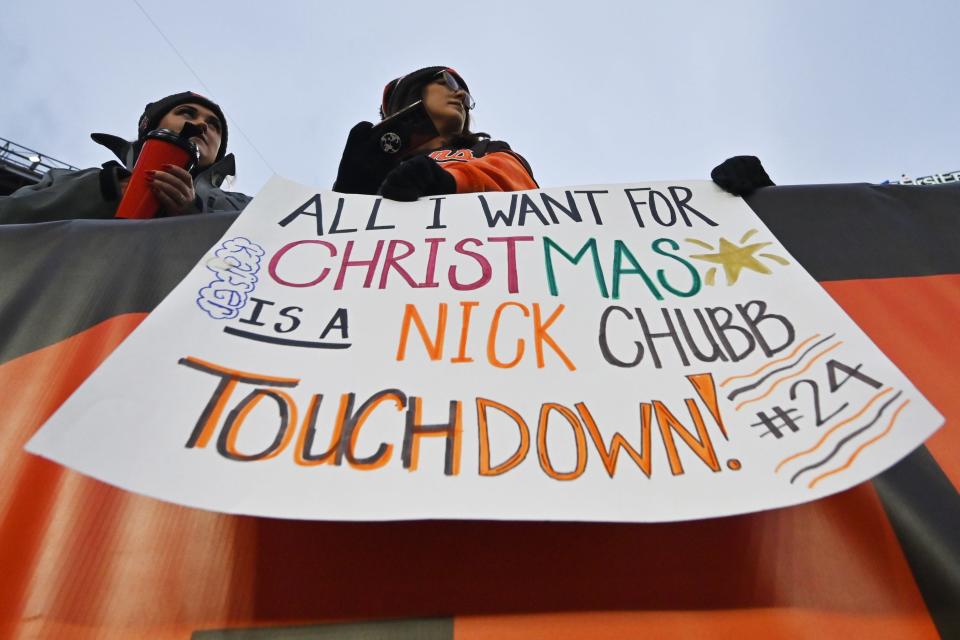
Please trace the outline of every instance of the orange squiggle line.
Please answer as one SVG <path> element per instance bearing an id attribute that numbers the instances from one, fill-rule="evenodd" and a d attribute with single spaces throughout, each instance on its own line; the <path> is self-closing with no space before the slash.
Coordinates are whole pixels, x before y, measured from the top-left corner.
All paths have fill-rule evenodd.
<path id="1" fill-rule="evenodd" d="M 771 366 L 789 359 L 793 357 L 808 343 L 820 336 L 820 334 L 818 333 L 803 341 L 797 346 L 795 350 L 788 355 L 782 358 L 768 362 L 755 371 L 747 374 L 737 375 L 729 377 L 720 383 L 721 388 L 735 379 L 747 378 L 751 377 L 761 372 Z"/>
<path id="2" fill-rule="evenodd" d="M 827 430 L 814 446 L 810 448 L 791 455 L 781 461 L 775 469 L 775 473 L 779 473 L 784 464 L 816 450 L 825 442 L 828 437 L 838 429 L 863 415 L 876 400 L 892 390 L 892 387 L 888 387 L 875 395 L 856 413 L 848 418 L 843 420 Z"/>
<path id="3" fill-rule="evenodd" d="M 812 488 L 822 479 L 840 472 L 848 468 L 859 454 L 866 448 L 887 435 L 891 430 L 900 412 L 909 404 L 910 400 L 905 400 L 897 409 L 891 417 L 890 421 L 885 430 L 873 438 L 860 445 L 853 453 L 844 465 L 814 478 L 807 487 Z"/>
<path id="4" fill-rule="evenodd" d="M 737 412 L 745 405 L 761 400 L 771 394 L 781 383 L 791 379 L 800 375 L 807 371 L 817 360 L 834 349 L 842 345 L 842 340 L 816 355 L 809 361 L 807 365 L 800 370 L 794 373 L 779 379 L 763 394 L 757 397 L 743 401 L 734 408 Z"/>

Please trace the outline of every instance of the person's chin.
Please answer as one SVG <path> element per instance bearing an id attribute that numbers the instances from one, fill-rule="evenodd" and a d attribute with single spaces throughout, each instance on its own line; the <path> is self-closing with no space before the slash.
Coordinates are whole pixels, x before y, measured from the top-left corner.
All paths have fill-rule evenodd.
<path id="1" fill-rule="evenodd" d="M 206 154 L 210 150 L 206 142 L 200 138 L 191 138 L 191 141 L 195 144 L 202 155 Z"/>
<path id="2" fill-rule="evenodd" d="M 213 162 L 211 154 L 209 154 L 207 149 L 203 147 L 198 145 L 199 152 L 199 156 L 198 167 L 204 167 L 209 166 Z"/>
<path id="3" fill-rule="evenodd" d="M 461 132 L 465 124 L 465 115 L 458 110 L 453 110 L 449 119 L 451 127 L 457 131 Z"/>

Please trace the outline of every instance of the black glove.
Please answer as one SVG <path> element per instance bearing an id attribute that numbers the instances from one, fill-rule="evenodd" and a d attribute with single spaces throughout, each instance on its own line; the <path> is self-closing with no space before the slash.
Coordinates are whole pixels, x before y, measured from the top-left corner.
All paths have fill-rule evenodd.
<path id="1" fill-rule="evenodd" d="M 456 181 L 452 175 L 443 169 L 432 159 L 421 154 L 403 162 L 386 176 L 380 188 L 380 194 L 389 199 L 401 201 L 413 201 L 422 196 L 451 194 L 456 192 Z"/>
<path id="2" fill-rule="evenodd" d="M 332 190 L 342 193 L 353 193 L 375 195 L 385 177 L 396 165 L 398 160 L 382 152 L 370 134 L 374 124 L 364 121 L 354 126 L 349 133 L 340 163 L 336 180 Z"/>
<path id="3" fill-rule="evenodd" d="M 99 185 L 101 194 L 107 202 L 119 202 L 121 198 L 120 182 L 131 175 L 131 172 L 116 161 L 110 161 L 103 164 L 99 176 Z"/>
<path id="4" fill-rule="evenodd" d="M 755 189 L 768 186 L 774 186 L 774 184 L 764 169 L 759 159 L 754 156 L 736 156 L 726 160 L 712 170 L 711 177 L 716 184 L 726 191 L 737 196 L 744 196 L 752 193 Z"/>

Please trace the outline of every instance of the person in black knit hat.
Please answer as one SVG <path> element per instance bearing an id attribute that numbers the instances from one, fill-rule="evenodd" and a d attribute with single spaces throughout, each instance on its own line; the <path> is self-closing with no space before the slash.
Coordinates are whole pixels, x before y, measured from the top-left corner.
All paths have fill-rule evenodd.
<path id="1" fill-rule="evenodd" d="M 201 164 L 209 165 L 216 161 L 222 160 L 226 154 L 228 137 L 227 120 L 220 106 L 204 96 L 188 91 L 171 95 L 154 102 L 148 103 L 145 107 L 138 124 L 138 142 L 142 142 L 150 131 L 163 127 L 162 122 L 164 118 L 173 112 L 174 108 L 186 104 L 202 107 L 210 113 L 204 113 L 204 123 L 214 128 L 219 135 L 219 147 L 215 153 L 204 153 L 203 140 L 195 140 L 201 152 Z"/>
<path id="2" fill-rule="evenodd" d="M 333 190 L 345 193 L 380 194 L 390 199 L 410 201 L 424 196 L 485 191 L 511 191 L 538 188 L 529 164 L 505 142 L 491 140 L 487 134 L 470 131 L 470 112 L 476 104 L 463 77 L 452 68 L 439 66 L 423 68 L 390 81 L 384 88 L 380 109 L 381 119 L 386 119 L 421 100 L 436 131 L 428 140 L 411 149 L 403 149 L 393 154 L 384 152 L 381 141 L 372 136 L 373 123 L 361 122 L 350 130 Z"/>
<path id="3" fill-rule="evenodd" d="M 220 106 L 202 95 L 188 91 L 171 95 L 147 104 L 138 122 L 138 138 L 132 142 L 120 137 L 99 133 L 92 134 L 91 139 L 113 151 L 119 161 L 106 162 L 102 167 L 77 171 L 52 168 L 37 184 L 23 187 L 9 196 L 0 197 L 0 224 L 38 222 L 69 219 L 114 217 L 137 157 L 148 133 L 159 128 L 169 129 L 177 133 L 189 122 L 199 127 L 200 133 L 190 139 L 197 144 L 200 158 L 197 167 L 191 171 L 170 165 L 153 173 L 148 179 L 161 207 L 160 216 L 242 210 L 251 198 L 241 193 L 224 191 L 220 188 L 225 178 L 235 173 L 235 160 L 232 154 L 227 154 L 227 121 Z"/>

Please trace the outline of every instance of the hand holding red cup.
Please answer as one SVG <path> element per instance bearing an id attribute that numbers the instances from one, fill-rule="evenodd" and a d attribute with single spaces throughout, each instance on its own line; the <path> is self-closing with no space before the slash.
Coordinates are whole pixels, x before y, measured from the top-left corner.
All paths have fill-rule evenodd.
<path id="1" fill-rule="evenodd" d="M 116 214 L 116 218 L 143 219 L 156 217 L 160 208 L 172 213 L 181 213 L 192 203 L 195 196 L 190 170 L 199 163 L 199 153 L 196 144 L 189 139 L 203 133 L 199 126 L 187 122 L 178 134 L 168 129 L 158 129 L 148 133 Z"/>

